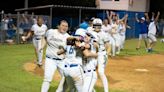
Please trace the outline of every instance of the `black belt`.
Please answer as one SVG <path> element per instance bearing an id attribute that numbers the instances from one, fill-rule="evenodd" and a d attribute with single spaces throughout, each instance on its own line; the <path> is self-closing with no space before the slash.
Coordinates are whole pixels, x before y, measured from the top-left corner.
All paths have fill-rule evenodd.
<path id="1" fill-rule="evenodd" d="M 35 38 L 35 40 L 41 40 L 41 38 Z"/>
<path id="2" fill-rule="evenodd" d="M 104 50 L 100 50 L 99 52 L 103 52 L 106 51 L 105 48 Z"/>
<path id="3" fill-rule="evenodd" d="M 88 70 L 83 72 L 85 73 L 93 71 L 97 71 L 94 69 L 92 70 Z"/>
<path id="4" fill-rule="evenodd" d="M 65 65 L 65 67 L 77 67 L 79 65 L 77 64 L 71 64 L 69 65 Z"/>
<path id="5" fill-rule="evenodd" d="M 48 56 L 46 56 L 47 58 L 55 60 L 63 60 L 59 58 L 52 58 Z"/>

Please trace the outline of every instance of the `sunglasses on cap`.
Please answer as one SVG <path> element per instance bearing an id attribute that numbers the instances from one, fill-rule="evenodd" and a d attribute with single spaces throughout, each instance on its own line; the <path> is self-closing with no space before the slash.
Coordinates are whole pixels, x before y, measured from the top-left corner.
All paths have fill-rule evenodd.
<path id="1" fill-rule="evenodd" d="M 90 33 L 87 32 L 86 35 L 92 38 L 94 38 L 94 36 Z"/>
<path id="2" fill-rule="evenodd" d="M 96 28 L 101 29 L 101 25 L 99 26 L 94 26 L 93 24 L 93 28 Z"/>

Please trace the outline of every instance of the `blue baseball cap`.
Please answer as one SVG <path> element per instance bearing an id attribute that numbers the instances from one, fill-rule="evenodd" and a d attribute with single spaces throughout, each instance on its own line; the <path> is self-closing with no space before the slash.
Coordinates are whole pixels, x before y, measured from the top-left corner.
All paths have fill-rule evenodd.
<path id="1" fill-rule="evenodd" d="M 85 22 L 84 22 L 80 24 L 80 28 L 87 29 L 88 28 L 88 24 Z"/>

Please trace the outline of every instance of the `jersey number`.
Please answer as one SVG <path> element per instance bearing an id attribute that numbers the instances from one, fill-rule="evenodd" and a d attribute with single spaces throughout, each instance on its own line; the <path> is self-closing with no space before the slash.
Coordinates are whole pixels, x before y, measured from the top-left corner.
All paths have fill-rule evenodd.
<path id="1" fill-rule="evenodd" d="M 73 54 L 73 48 L 70 48 L 69 50 L 69 54 Z"/>

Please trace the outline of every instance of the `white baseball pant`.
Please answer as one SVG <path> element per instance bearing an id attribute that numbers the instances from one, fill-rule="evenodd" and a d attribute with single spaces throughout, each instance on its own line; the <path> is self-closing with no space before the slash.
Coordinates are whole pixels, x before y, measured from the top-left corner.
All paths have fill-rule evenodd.
<path id="1" fill-rule="evenodd" d="M 103 84 L 104 88 L 104 92 L 108 92 L 108 82 L 107 78 L 105 74 L 105 67 L 107 63 L 107 58 L 106 51 L 101 51 L 103 52 L 98 52 L 98 73 Z"/>
<path id="2" fill-rule="evenodd" d="M 109 35 L 108 38 L 109 36 L 109 40 L 112 47 L 112 56 L 115 56 L 116 52 L 116 45 L 115 41 L 113 37 Z"/>
<path id="3" fill-rule="evenodd" d="M 55 91 L 58 92 L 63 92 L 64 88 L 63 87 L 65 78 L 64 77 L 62 67 L 63 69 L 63 62 L 64 64 L 63 60 L 56 60 L 52 58 L 48 57 L 46 57 L 45 63 L 44 78 L 43 83 L 41 88 L 41 92 L 48 92 L 50 84 L 51 80 L 52 81 L 54 73 L 56 70 L 57 68 L 60 74 L 61 74 L 62 78 L 59 85 L 57 90 Z"/>
<path id="4" fill-rule="evenodd" d="M 155 37 L 156 36 L 150 33 L 148 35 L 148 39 L 150 43 L 158 41 L 157 40 L 157 38 Z"/>
<path id="5" fill-rule="evenodd" d="M 120 36 L 119 34 L 114 34 L 113 37 L 115 41 L 116 49 L 116 54 L 119 54 L 120 52 L 120 47 L 121 43 Z"/>
<path id="6" fill-rule="evenodd" d="M 42 61 L 43 53 L 43 49 L 41 49 L 42 47 L 42 38 L 33 38 L 33 45 L 34 45 L 37 56 L 37 64 L 42 65 Z"/>
<path id="7" fill-rule="evenodd" d="M 120 48 L 123 49 L 124 48 L 125 38 L 126 38 L 125 35 L 120 35 L 120 43 L 121 41 Z"/>
<path id="8" fill-rule="evenodd" d="M 76 90 L 79 92 L 83 92 L 82 89 L 83 89 L 84 79 L 84 73 L 82 68 L 80 64 L 76 63 L 65 63 L 64 66 L 64 75 L 66 79 L 68 87 L 70 85 L 72 86 L 71 87 L 71 91 L 75 85 Z M 66 62 L 70 61 L 70 62 L 75 60 L 69 59 L 65 59 Z M 71 84 L 73 83 L 74 86 L 71 85 Z M 72 79 L 72 81 L 69 80 Z"/>
<path id="9" fill-rule="evenodd" d="M 86 62 L 83 66 L 84 74 L 84 79 L 83 92 L 92 92 L 94 90 L 94 86 L 97 80 L 97 75 L 96 71 L 97 63 L 97 59 L 93 58 L 90 59 L 89 57 Z"/>
<path id="10" fill-rule="evenodd" d="M 97 74 L 95 69 L 87 69 L 89 70 L 85 70 L 84 73 L 84 79 L 83 92 L 91 92 L 95 89 L 93 89 L 95 84 L 97 80 Z"/>

